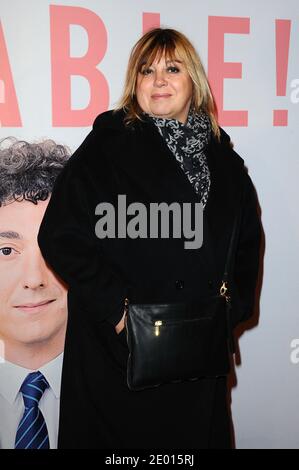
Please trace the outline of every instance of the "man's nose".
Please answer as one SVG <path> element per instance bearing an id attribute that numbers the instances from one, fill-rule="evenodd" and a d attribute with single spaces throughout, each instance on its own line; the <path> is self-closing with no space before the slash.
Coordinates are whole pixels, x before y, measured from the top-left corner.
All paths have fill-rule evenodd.
<path id="1" fill-rule="evenodd" d="M 44 288 L 47 284 L 47 267 L 39 249 L 38 248 L 33 252 L 32 250 L 24 260 L 23 267 L 23 287 L 26 289 L 37 289 Z"/>

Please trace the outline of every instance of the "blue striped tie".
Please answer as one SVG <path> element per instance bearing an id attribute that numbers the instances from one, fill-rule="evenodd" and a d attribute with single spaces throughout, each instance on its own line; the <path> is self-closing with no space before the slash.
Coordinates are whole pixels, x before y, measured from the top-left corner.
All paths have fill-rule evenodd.
<path id="1" fill-rule="evenodd" d="M 15 444 L 15 449 L 49 449 L 49 438 L 46 423 L 42 414 L 38 406 L 44 391 L 50 386 L 41 372 L 37 371 L 27 375 L 20 389 L 22 394 L 25 407 L 24 413 L 17 430 Z"/>

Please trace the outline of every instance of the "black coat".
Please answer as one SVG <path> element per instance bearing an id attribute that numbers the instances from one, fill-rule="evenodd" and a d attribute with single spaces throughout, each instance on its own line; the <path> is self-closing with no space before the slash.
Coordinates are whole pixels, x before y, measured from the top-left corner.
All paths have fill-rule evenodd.
<path id="1" fill-rule="evenodd" d="M 69 284 L 69 316 L 65 350 L 62 386 L 59 443 L 60 448 L 189 448 L 228 447 L 230 443 L 225 378 L 209 379 L 166 385 L 153 389 L 136 392 L 129 391 L 126 384 L 126 363 L 128 351 L 124 332 L 117 336 L 114 326 L 122 316 L 125 297 L 129 295 L 132 302 L 159 302 L 192 301 L 199 297 L 218 293 L 235 215 L 242 199 L 242 214 L 231 282 L 234 303 L 232 327 L 249 317 L 252 311 L 258 267 L 260 228 L 253 185 L 244 168 L 243 160 L 233 151 L 228 135 L 221 129 L 221 141 L 212 138 L 207 150 L 207 155 L 211 176 L 211 188 L 204 216 L 204 243 L 201 249 L 184 249 L 182 239 L 98 239 L 95 234 L 95 226 L 99 217 L 95 215 L 95 206 L 102 201 L 116 204 L 117 194 L 126 194 L 128 202 L 199 202 L 198 196 L 155 127 L 152 123 L 138 123 L 132 128 L 124 127 L 122 112 L 113 113 L 109 111 L 97 117 L 92 131 L 72 157 L 58 178 L 40 230 L 38 239 L 43 256 L 63 280 Z M 206 248 L 207 239 L 212 248 L 213 260 Z"/>

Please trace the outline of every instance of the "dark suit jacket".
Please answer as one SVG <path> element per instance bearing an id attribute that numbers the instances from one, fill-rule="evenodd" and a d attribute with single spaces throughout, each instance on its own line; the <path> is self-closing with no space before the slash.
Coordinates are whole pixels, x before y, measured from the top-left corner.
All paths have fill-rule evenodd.
<path id="1" fill-rule="evenodd" d="M 165 447 L 176 448 L 225 447 L 229 445 L 228 416 L 225 401 L 225 379 L 206 379 L 178 384 L 171 384 L 140 392 L 130 392 L 126 385 L 126 362 L 128 353 L 124 333 L 117 335 L 113 327 L 122 317 L 125 296 L 129 296 L 132 302 L 190 302 L 199 297 L 218 293 L 222 277 L 234 220 L 241 204 L 238 240 L 234 249 L 235 266 L 230 276 L 233 305 L 232 327 L 249 317 L 252 311 L 259 256 L 260 228 L 253 185 L 244 168 L 243 160 L 232 149 L 228 135 L 222 129 L 220 142 L 213 137 L 206 151 L 211 174 L 211 187 L 207 205 L 204 212 L 204 245 L 198 250 L 184 249 L 184 238 L 154 239 L 100 239 L 96 237 L 95 226 L 99 217 L 95 215 L 95 208 L 101 201 L 117 205 L 117 194 L 126 194 L 128 203 L 138 201 L 147 205 L 152 202 L 199 202 L 198 196 L 153 124 L 141 121 L 129 128 L 124 125 L 122 112 L 113 113 L 109 111 L 97 117 L 91 132 L 69 161 L 56 182 L 52 196 L 40 229 L 38 240 L 44 257 L 62 279 L 69 284 L 69 320 L 66 340 L 62 387 L 60 433 L 60 447 L 144 448 Z"/>

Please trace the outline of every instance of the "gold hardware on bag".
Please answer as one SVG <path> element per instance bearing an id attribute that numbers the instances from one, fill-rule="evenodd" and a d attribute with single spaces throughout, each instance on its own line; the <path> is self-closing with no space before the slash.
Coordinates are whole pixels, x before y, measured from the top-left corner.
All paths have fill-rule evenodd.
<path id="1" fill-rule="evenodd" d="M 220 289 L 220 295 L 224 297 L 225 297 L 225 298 L 227 302 L 230 300 L 230 297 L 228 293 L 228 289 L 227 282 L 225 281 L 223 281 L 221 286 Z"/>
<path id="2" fill-rule="evenodd" d="M 160 320 L 156 321 L 155 320 L 154 326 L 155 324 L 155 336 L 159 336 L 160 331 L 159 329 L 161 325 L 162 327 L 163 322 Z"/>

